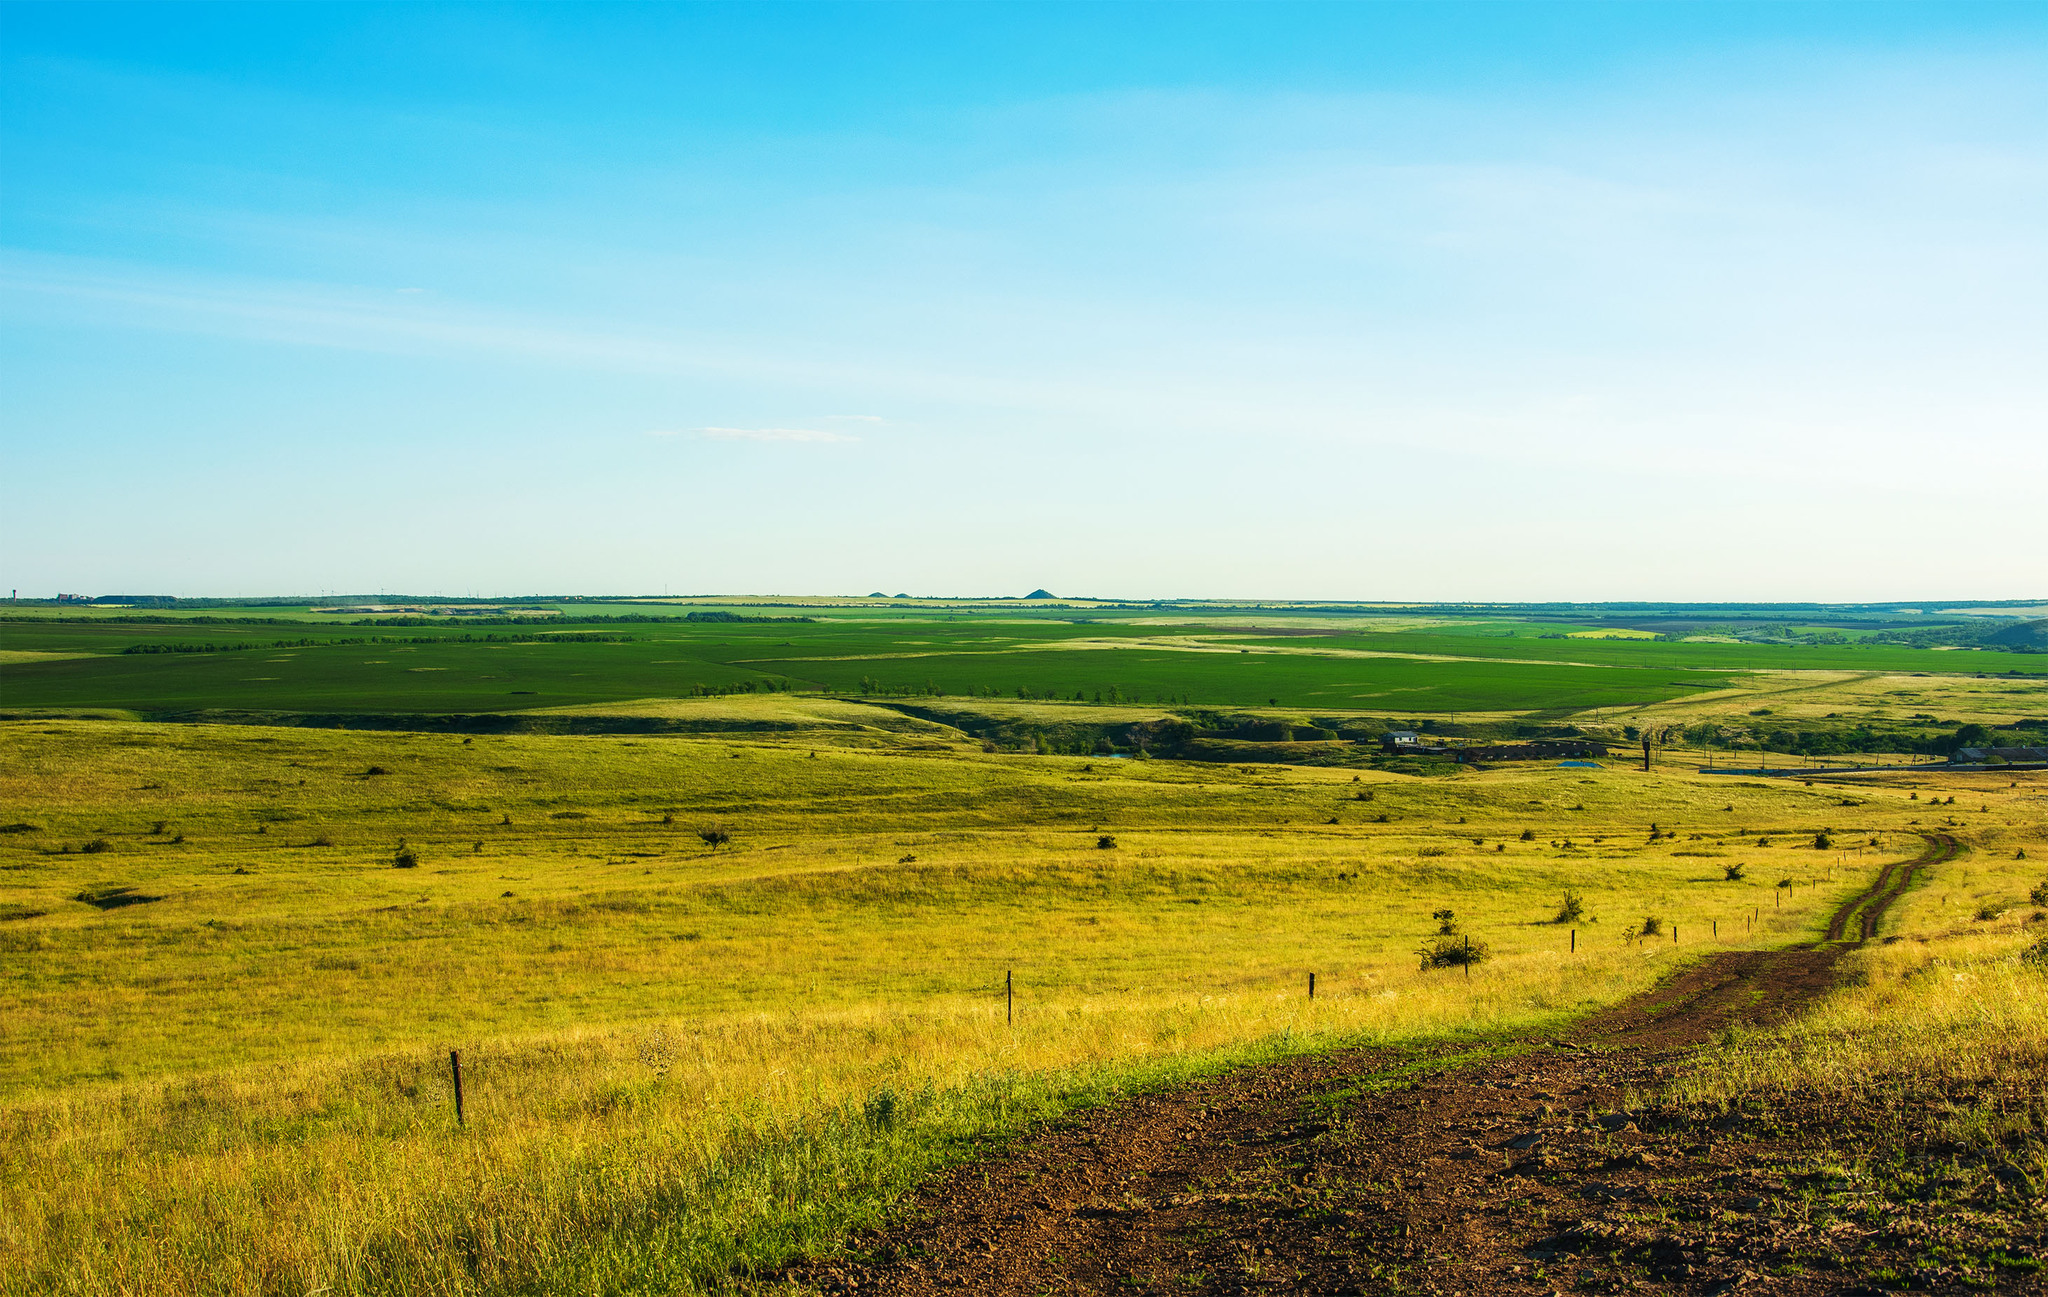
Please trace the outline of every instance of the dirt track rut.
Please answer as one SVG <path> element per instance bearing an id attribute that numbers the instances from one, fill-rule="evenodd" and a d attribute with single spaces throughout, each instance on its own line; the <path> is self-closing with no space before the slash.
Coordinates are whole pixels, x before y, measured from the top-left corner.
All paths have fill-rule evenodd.
<path id="1" fill-rule="evenodd" d="M 1251 1069 L 1100 1111 L 945 1176 L 908 1204 L 894 1227 L 857 1239 L 847 1257 L 802 1265 L 786 1277 L 827 1293 L 883 1294 L 1540 1292 L 1624 1289 L 1650 1280 L 1654 1292 L 1852 1292 L 1838 1277 L 1763 1274 L 1744 1266 L 1737 1243 L 1641 1244 L 1638 1270 L 1619 1269 L 1626 1230 L 1586 1246 L 1572 1242 L 1588 1208 L 1654 1193 L 1662 1162 L 1677 1162 L 1739 1197 L 1747 1171 L 1714 1131 L 1685 1133 L 1680 1144 L 1639 1131 L 1628 1111 L 1685 1063 L 1691 1049 L 1737 1022 L 1763 1023 L 1797 1011 L 1832 985 L 1836 959 L 1866 938 L 1920 869 L 1950 858 L 1958 848 L 1948 835 L 1931 835 L 1918 858 L 1893 864 L 1834 916 L 1827 941 L 1780 951 L 1729 951 L 1704 958 L 1658 989 L 1584 1020 L 1563 1037 L 1476 1049 L 1344 1050 Z M 1797 1241 L 1774 1224 L 1770 1247 L 1792 1248 Z"/>

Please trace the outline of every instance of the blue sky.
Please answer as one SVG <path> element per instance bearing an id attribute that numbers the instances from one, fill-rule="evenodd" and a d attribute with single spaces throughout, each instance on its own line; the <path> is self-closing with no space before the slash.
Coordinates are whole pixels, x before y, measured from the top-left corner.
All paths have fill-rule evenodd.
<path id="1" fill-rule="evenodd" d="M 2048 578 L 2048 8 L 2040 5 L 1329 5 L 10 5 L 0 10 L 1 585 L 28 593 L 524 592 L 1006 593 L 1396 599 L 1859 599 L 2042 596 Z"/>

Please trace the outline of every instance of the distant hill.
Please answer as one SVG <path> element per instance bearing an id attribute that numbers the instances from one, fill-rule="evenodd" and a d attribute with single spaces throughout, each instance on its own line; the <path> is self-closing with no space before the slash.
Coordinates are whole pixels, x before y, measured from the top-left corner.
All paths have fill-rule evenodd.
<path id="1" fill-rule="evenodd" d="M 2048 650 L 2048 617 L 2014 624 L 2000 628 L 1985 637 L 1987 643 L 2012 648 L 2024 648 Z"/>
<path id="2" fill-rule="evenodd" d="M 1026 596 L 1027 599 L 1053 599 L 1057 597 L 1045 589 L 1041 588 L 1035 590 Z"/>

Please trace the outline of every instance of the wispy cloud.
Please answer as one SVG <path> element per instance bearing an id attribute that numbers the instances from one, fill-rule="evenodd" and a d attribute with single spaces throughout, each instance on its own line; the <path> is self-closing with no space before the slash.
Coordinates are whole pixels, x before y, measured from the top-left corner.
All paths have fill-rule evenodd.
<path id="1" fill-rule="evenodd" d="M 770 443 L 850 443 L 860 441 L 858 437 L 837 431 L 803 428 L 741 428 L 709 426 L 690 429 L 656 430 L 649 435 L 663 436 L 692 435 L 713 439 L 752 441 Z"/>

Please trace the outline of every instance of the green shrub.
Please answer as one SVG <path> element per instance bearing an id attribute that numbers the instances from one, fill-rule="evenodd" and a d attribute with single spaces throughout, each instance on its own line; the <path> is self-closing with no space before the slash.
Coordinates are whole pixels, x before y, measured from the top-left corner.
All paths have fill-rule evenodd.
<path id="1" fill-rule="evenodd" d="M 1486 943 L 1465 937 L 1441 936 L 1418 949 L 1422 971 L 1482 963 L 1490 958 L 1490 951 Z"/>
<path id="2" fill-rule="evenodd" d="M 1567 889 L 1563 892 L 1560 906 L 1552 922 L 1562 925 L 1578 921 L 1582 918 L 1584 911 L 1583 901 L 1580 895 L 1573 890 Z"/>

